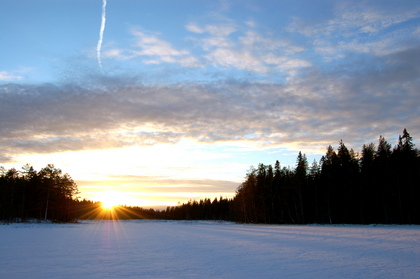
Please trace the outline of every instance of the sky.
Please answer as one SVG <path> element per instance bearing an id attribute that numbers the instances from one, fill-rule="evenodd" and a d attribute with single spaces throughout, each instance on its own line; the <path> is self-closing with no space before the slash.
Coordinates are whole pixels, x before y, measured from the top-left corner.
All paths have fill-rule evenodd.
<path id="1" fill-rule="evenodd" d="M 173 205 L 193 199 L 232 197 L 252 165 L 273 164 L 278 159 L 282 166 L 295 166 L 298 152 L 305 153 L 310 164 L 320 159 L 329 144 L 336 148 L 341 138 L 347 147 L 359 152 L 365 143 L 377 143 L 381 134 L 394 146 L 405 127 L 419 148 L 420 130 L 420 4 L 417 0 L 385 1 L 302 1 L 246 0 L 242 1 L 162 0 L 0 0 L 0 166 L 20 168 L 27 163 L 39 170 L 50 163 L 70 174 L 78 185 L 81 198 L 99 200 L 111 196 L 117 203 L 147 207 Z"/>

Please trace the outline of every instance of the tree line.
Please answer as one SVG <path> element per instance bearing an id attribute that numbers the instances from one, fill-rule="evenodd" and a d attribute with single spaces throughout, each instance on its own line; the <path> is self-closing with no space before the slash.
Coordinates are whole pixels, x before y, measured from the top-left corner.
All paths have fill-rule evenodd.
<path id="1" fill-rule="evenodd" d="M 24 222 L 32 219 L 39 220 L 61 222 L 71 222 L 82 219 L 148 219 L 163 218 L 165 215 L 152 209 L 144 209 L 140 207 L 120 206 L 112 210 L 104 210 L 100 202 L 81 199 L 77 196 L 79 193 L 77 185 L 68 173 L 63 173 L 62 170 L 50 164 L 38 171 L 31 166 L 27 164 L 20 171 L 13 168 L 7 170 L 3 167 L 0 167 L 0 221 L 7 222 Z"/>
<path id="2" fill-rule="evenodd" d="M 232 199 L 222 197 L 211 200 L 207 198 L 199 201 L 192 200 L 186 203 L 166 208 L 162 211 L 138 207 L 120 206 L 108 211 L 102 209 L 100 202 L 79 199 L 77 186 L 70 176 L 52 165 L 48 165 L 39 171 L 28 165 L 23 166 L 21 171 L 0 167 L 0 220 L 22 220 L 33 219 L 66 222 L 82 219 L 150 219 L 223 220 L 247 223 L 298 224 L 317 223 L 333 224 L 344 223 L 367 224 L 371 223 L 398 224 L 420 224 L 420 151 L 414 147 L 413 139 L 405 129 L 399 137 L 397 145 L 393 147 L 380 135 L 378 145 L 372 143 L 363 145 L 360 154 L 346 147 L 342 139 L 336 151 L 330 144 L 319 162 L 315 161 L 309 166 L 306 155 L 299 152 L 295 167 L 282 167 L 279 161 L 272 165 L 259 164 L 257 168 L 251 167 Z"/>
<path id="3" fill-rule="evenodd" d="M 405 128 L 403 135 L 399 137 L 398 144 L 392 149 L 390 144 L 381 135 L 377 146 L 372 143 L 363 145 L 361 153 L 357 153 L 352 149 L 348 149 L 341 139 L 337 151 L 330 145 L 319 163 L 315 161 L 309 166 L 305 154 L 299 152 L 295 169 L 281 167 L 277 160 L 275 166 L 260 164 L 257 169 L 252 168 L 246 175 L 246 179 L 238 188 L 233 202 L 234 210 L 234 220 L 242 222 L 302 224 L 309 223 L 356 223 L 360 224 L 373 223 L 390 223 L 405 224 L 420 223 L 420 161 L 419 150 L 414 148 L 413 140 Z"/>
<path id="4" fill-rule="evenodd" d="M 198 201 L 194 200 L 191 200 L 188 202 L 177 206 L 167 207 L 166 211 L 159 212 L 159 218 L 167 219 L 184 220 L 221 220 L 232 221 L 233 211 L 232 203 L 232 199 L 220 197 L 221 198 L 214 198 L 212 202 L 209 198 L 202 199 Z"/>
<path id="5" fill-rule="evenodd" d="M 348 149 L 341 139 L 336 151 L 330 144 L 319 162 L 315 161 L 309 165 L 305 154 L 299 152 L 294 168 L 281 166 L 278 160 L 274 166 L 259 164 L 257 168 L 251 167 L 247 173 L 245 180 L 237 189 L 234 199 L 220 199 L 224 205 L 214 203 L 218 211 L 210 210 L 209 200 L 201 201 L 191 201 L 169 211 L 169 216 L 178 219 L 220 219 L 246 223 L 306 224 L 311 223 L 336 224 L 341 223 L 367 224 L 371 223 L 400 224 L 420 224 L 420 154 L 418 149 L 414 148 L 413 140 L 405 128 L 403 134 L 399 136 L 398 143 L 394 148 L 380 135 L 378 145 L 372 143 L 363 145 L 361 153 Z"/>
<path id="6" fill-rule="evenodd" d="M 32 166 L 26 164 L 20 172 L 14 168 L 7 170 L 3 167 L 0 167 L 0 220 L 21 220 L 34 219 L 47 220 L 70 221 L 74 216 L 73 205 L 74 207 L 74 196 L 78 194 L 77 186 L 68 173 L 64 174 L 59 168 L 55 168 L 51 163 L 37 172 Z"/>

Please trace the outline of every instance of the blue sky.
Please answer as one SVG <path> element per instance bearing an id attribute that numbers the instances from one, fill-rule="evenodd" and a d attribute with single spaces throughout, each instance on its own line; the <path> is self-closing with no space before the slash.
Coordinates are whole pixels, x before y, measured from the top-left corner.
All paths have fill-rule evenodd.
<path id="1" fill-rule="evenodd" d="M 42 0 L 36 1 L 0 0 L 0 165 L 17 167 L 29 163 L 39 168 L 51 163 L 70 173 L 77 182 L 84 198 L 95 198 L 100 191 L 125 193 L 121 199 L 128 203 L 149 206 L 160 204 L 173 204 L 193 198 L 232 196 L 250 166 L 260 163 L 271 164 L 278 160 L 284 165 L 294 166 L 297 153 L 301 151 L 307 154 L 310 163 L 323 155 L 328 145 L 337 146 L 341 138 L 348 147 L 359 151 L 364 143 L 376 142 L 381 134 L 393 145 L 403 128 L 407 128 L 418 144 L 420 133 L 420 4 L 416 1 L 162 1 L 108 0 L 102 15 L 103 0 Z M 101 23 L 105 26 L 99 43 Z"/>

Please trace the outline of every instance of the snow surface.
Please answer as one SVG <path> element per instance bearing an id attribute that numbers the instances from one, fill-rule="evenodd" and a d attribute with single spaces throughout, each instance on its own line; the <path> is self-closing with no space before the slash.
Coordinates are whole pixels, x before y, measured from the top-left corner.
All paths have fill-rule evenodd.
<path id="1" fill-rule="evenodd" d="M 20 224 L 0 225 L 0 278 L 200 278 L 420 278 L 420 226 L 317 226 L 244 225 L 224 222 L 150 221 L 86 221 L 79 224 Z"/>

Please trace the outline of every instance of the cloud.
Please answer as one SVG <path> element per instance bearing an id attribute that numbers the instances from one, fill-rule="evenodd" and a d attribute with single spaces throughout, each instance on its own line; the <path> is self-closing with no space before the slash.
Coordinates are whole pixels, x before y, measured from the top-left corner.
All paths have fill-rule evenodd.
<path id="1" fill-rule="evenodd" d="M 178 64 L 184 67 L 197 67 L 201 65 L 198 59 L 197 59 L 186 50 L 180 50 L 175 48 L 168 42 L 159 38 L 157 34 L 133 29 L 131 32 L 135 39 L 135 44 L 133 48 L 124 50 L 116 48 L 108 50 L 105 52 L 104 56 L 108 58 L 112 58 L 120 60 L 135 59 L 140 58 L 144 64 L 150 64 L 173 63 Z"/>
<path id="2" fill-rule="evenodd" d="M 228 142 L 240 144 L 244 142 L 263 148 L 303 148 L 307 150 L 319 150 L 341 139 L 358 149 L 366 142 L 375 141 L 379 135 L 394 136 L 406 128 L 415 139 L 420 137 L 418 124 L 419 110 L 420 43 L 418 39 L 419 29 L 413 22 L 419 11 L 405 7 L 385 11 L 376 7 L 356 6 L 352 9 L 338 4 L 332 17 L 312 23 L 296 17 L 280 36 L 260 28 L 256 20 L 240 23 L 229 20 L 204 24 L 190 22 L 184 27 L 188 32 L 186 39 L 194 44 L 194 50 L 177 46 L 167 41 L 162 34 L 146 31 L 140 28 L 130 30 L 135 43 L 132 47 L 107 49 L 101 57 L 128 60 L 139 60 L 144 64 L 172 64 L 177 72 L 183 73 L 185 67 L 207 70 L 212 67 L 218 75 L 227 73 L 228 78 L 215 78 L 207 82 L 142 83 L 140 74 L 135 78 L 126 73 L 107 75 L 92 72 L 77 80 L 54 84 L 21 84 L 14 82 L 0 85 L 0 152 L 3 160 L 10 160 L 15 154 L 30 153 L 48 153 L 77 150 L 100 149 L 175 143 L 185 139 L 209 143 Z M 0 72 L 0 79 L 12 81 L 13 72 Z M 237 79 L 229 76 L 234 70 L 248 74 Z M 166 80 L 172 73 L 164 72 Z M 298 33 L 305 36 L 294 37 Z"/>
<path id="3" fill-rule="evenodd" d="M 362 57 L 352 59 L 343 67 L 332 71 L 309 67 L 288 79 L 286 83 L 251 82 L 238 80 L 215 81 L 206 84 L 198 83 L 185 83 L 162 85 L 144 85 L 122 77 L 113 77 L 112 82 L 102 83 L 100 78 L 95 86 L 70 83 L 66 84 L 0 84 L 0 149 L 3 156 L 9 158 L 16 154 L 66 151 L 70 150 L 103 149 L 114 147 L 151 145 L 161 143 L 175 143 L 184 138 L 204 142 L 251 142 L 266 148 L 285 146 L 312 148 L 322 148 L 341 139 L 354 145 L 357 150 L 367 141 L 374 141 L 379 135 L 393 131 L 393 135 L 400 133 L 405 126 L 416 140 L 420 135 L 418 124 L 420 101 L 418 97 L 420 86 L 418 79 L 420 75 L 419 44 L 410 49 L 378 57 Z"/>
<path id="4" fill-rule="evenodd" d="M 190 34 L 184 39 L 188 42 L 193 42 L 186 48 L 179 48 L 165 40 L 161 34 L 146 31 L 139 28 L 130 30 L 136 43 L 130 48 L 112 48 L 105 51 L 103 57 L 120 60 L 131 60 L 140 59 L 144 65 L 153 65 L 172 64 L 188 68 L 201 68 L 205 69 L 212 68 L 261 74 L 281 73 L 287 76 L 298 68 L 306 67 L 311 64 L 306 58 L 300 55 L 306 49 L 287 38 L 277 39 L 271 33 L 258 31 L 258 25 L 252 21 L 244 22 L 240 24 L 225 18 L 221 21 L 210 24 L 199 24 L 195 22 L 190 22 L 184 27 Z"/>
<path id="5" fill-rule="evenodd" d="M 106 0 L 103 0 L 102 9 L 101 23 L 100 28 L 99 37 L 96 50 L 97 54 L 97 58 L 98 64 L 102 71 L 101 52 L 102 44 L 103 40 L 103 36 L 105 28 L 106 18 L 106 4 L 107 4 Z"/>
<path id="6" fill-rule="evenodd" d="M 92 184 L 96 185 L 109 184 L 110 179 L 115 185 L 125 185 L 127 189 L 133 186 L 138 187 L 140 184 L 142 191 L 147 192 L 169 192 L 167 191 L 176 192 L 212 192 L 216 194 L 222 192 L 226 192 L 229 188 L 231 194 L 237 187 L 238 183 L 234 181 L 211 179 L 197 179 L 177 178 L 173 178 L 162 176 L 152 176 L 130 175 L 124 174 L 122 175 L 110 175 L 106 177 L 109 179 L 102 181 L 84 181 L 84 185 L 88 186 Z"/>
<path id="7" fill-rule="evenodd" d="M 290 68 L 308 67 L 311 63 L 303 59 L 295 56 L 304 50 L 303 47 L 293 44 L 290 40 L 286 39 L 281 40 L 272 38 L 269 34 L 263 34 L 256 31 L 257 26 L 255 22 L 245 22 L 244 26 L 239 27 L 232 23 L 227 24 L 225 23 L 201 26 L 195 23 L 190 23 L 185 27 L 189 31 L 200 35 L 200 37 L 195 37 L 189 38 L 197 45 L 201 47 L 204 52 L 203 57 L 208 65 L 218 67 L 242 70 L 262 74 L 266 74 L 274 70 L 282 70 L 285 74 L 289 73 Z"/>
<path id="8" fill-rule="evenodd" d="M 16 73 L 5 71 L 0 71 L 0 81 L 13 81 L 22 80 L 23 78 L 23 76 L 15 74 Z"/>
<path id="9" fill-rule="evenodd" d="M 268 67 L 261 63 L 262 61 L 257 58 L 247 51 L 238 52 L 230 49 L 226 49 L 219 48 L 205 56 L 207 59 L 216 66 L 228 67 L 232 67 L 243 70 L 252 71 L 259 73 L 265 73 L 268 71 Z"/>
<path id="10" fill-rule="evenodd" d="M 419 17 L 418 13 L 420 10 L 418 7 L 399 5 L 396 7 L 389 6 L 385 9 L 383 6 L 366 3 L 361 5 L 347 4 L 339 4 L 336 11 L 336 18 L 329 21 L 329 30 L 334 31 L 345 31 L 344 36 L 351 36 L 355 34 L 372 33 L 378 33 L 388 29 L 393 26 L 397 26 L 412 19 Z"/>
<path id="11" fill-rule="evenodd" d="M 123 60 L 130 59 L 135 57 L 135 55 L 131 54 L 126 54 L 124 50 L 120 49 L 112 49 L 105 51 L 102 55 L 102 57 L 115 59 L 119 60 Z"/>
<path id="12" fill-rule="evenodd" d="M 190 24 L 186 25 L 186 29 L 191 32 L 195 33 L 199 33 L 200 34 L 205 33 L 205 30 L 197 25 L 198 24 L 192 23 L 188 23 Z"/>
<path id="13" fill-rule="evenodd" d="M 190 176 L 192 171 L 197 171 L 196 166 L 192 166 L 188 168 L 178 168 L 171 172 L 171 168 L 164 165 L 159 168 L 162 170 L 155 170 L 153 175 L 123 174 L 111 174 L 103 176 L 101 179 L 89 180 L 82 180 L 78 181 L 87 188 L 102 185 L 118 185 L 119 189 L 128 192 L 133 191 L 133 189 L 143 193 L 170 193 L 180 195 L 190 192 L 203 197 L 214 197 L 223 193 L 232 196 L 235 190 L 238 186 L 240 182 L 229 180 L 207 178 L 210 174 L 203 172 L 198 174 L 197 178 L 185 177 L 180 177 L 179 178 L 179 173 L 188 172 Z M 146 169 L 150 169 L 150 165 L 144 168 Z M 208 169 L 210 165 L 204 166 Z M 174 175 L 176 172 L 178 175 Z M 137 172 L 142 172 L 138 170 Z"/>
<path id="14" fill-rule="evenodd" d="M 135 53 L 139 55 L 151 56 L 168 57 L 185 55 L 189 52 L 182 50 L 177 50 L 172 47 L 169 43 L 160 39 L 155 35 L 151 34 L 147 34 L 143 32 L 139 31 L 133 31 L 132 33 L 135 37 L 137 41 L 136 45 L 141 49 Z"/>
<path id="15" fill-rule="evenodd" d="M 200 33 L 198 34 L 208 33 L 215 37 L 226 37 L 237 31 L 237 29 L 234 24 L 225 24 L 227 23 L 219 24 L 209 24 L 204 26 L 200 26 L 197 24 L 192 22 L 185 26 L 187 30 L 194 33 Z"/>
<path id="16" fill-rule="evenodd" d="M 418 41 L 418 36 L 416 36 L 416 25 L 412 21 L 419 18 L 420 8 L 406 2 L 394 7 L 387 5 L 386 9 L 382 6 L 367 2 L 358 4 L 352 3 L 338 2 L 335 8 L 335 12 L 333 17 L 315 23 L 299 18 L 294 18 L 293 22 L 285 28 L 288 32 L 302 34 L 312 41 L 316 52 L 324 57 L 326 61 L 341 59 L 348 53 L 371 53 L 375 55 L 387 55 L 396 52 L 402 51 L 411 47 L 413 41 Z"/>

